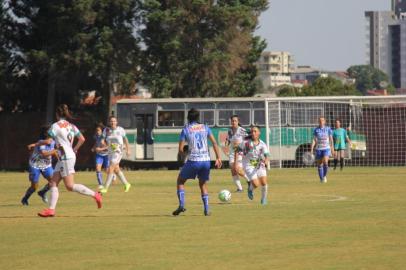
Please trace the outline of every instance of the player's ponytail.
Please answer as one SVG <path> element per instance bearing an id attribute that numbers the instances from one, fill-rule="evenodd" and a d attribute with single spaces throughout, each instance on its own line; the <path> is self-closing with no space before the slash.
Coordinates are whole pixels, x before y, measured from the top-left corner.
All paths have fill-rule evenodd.
<path id="1" fill-rule="evenodd" d="M 69 110 L 68 106 L 65 104 L 60 104 L 56 109 L 56 114 L 58 118 L 70 119 L 74 119 L 73 118 L 70 111 Z"/>

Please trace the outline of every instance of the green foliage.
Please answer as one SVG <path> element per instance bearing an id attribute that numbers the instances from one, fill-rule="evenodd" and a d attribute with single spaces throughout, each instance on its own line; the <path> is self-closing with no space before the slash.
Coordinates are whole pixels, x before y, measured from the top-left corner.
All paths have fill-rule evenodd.
<path id="1" fill-rule="evenodd" d="M 350 85 L 344 84 L 339 80 L 329 77 L 325 78 L 319 77 L 321 78 L 316 79 L 313 84 L 299 88 L 291 86 L 286 86 L 281 89 L 278 94 L 279 97 L 300 96 L 335 96 L 358 95 L 362 94 L 356 89 L 354 85 Z"/>
<path id="2" fill-rule="evenodd" d="M 388 88 L 389 92 L 394 92 L 394 86 L 389 84 L 388 87 L 382 87 L 380 83 L 384 83 L 388 84 L 389 80 L 388 76 L 382 71 L 369 65 L 358 65 L 354 66 L 351 66 L 347 71 L 350 77 L 356 79 L 356 88 L 365 95 L 367 90 L 377 89 Z"/>
<path id="3" fill-rule="evenodd" d="M 267 1 L 261 0 L 239 1 L 183 1 L 179 0 L 167 1 L 146 0 L 142 4 L 144 29 L 140 33 L 146 46 L 143 68 L 143 80 L 155 97 L 230 96 L 249 96 L 255 93 L 257 86 L 254 81 L 257 71 L 254 64 L 266 46 L 265 42 L 258 37 L 252 35 L 257 25 L 259 13 L 267 8 Z"/>

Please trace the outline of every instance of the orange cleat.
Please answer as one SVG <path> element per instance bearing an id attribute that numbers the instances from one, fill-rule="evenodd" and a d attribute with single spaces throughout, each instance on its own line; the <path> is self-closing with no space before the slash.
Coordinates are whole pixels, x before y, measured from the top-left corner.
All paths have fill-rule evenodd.
<path id="1" fill-rule="evenodd" d="M 55 215 L 55 210 L 53 209 L 46 208 L 48 209 L 45 209 L 41 212 L 38 213 L 38 216 L 43 217 L 54 217 Z"/>
<path id="2" fill-rule="evenodd" d="M 102 207 L 102 197 L 101 193 L 97 192 L 96 192 L 94 196 L 94 198 L 97 204 L 97 207 L 100 208 Z"/>

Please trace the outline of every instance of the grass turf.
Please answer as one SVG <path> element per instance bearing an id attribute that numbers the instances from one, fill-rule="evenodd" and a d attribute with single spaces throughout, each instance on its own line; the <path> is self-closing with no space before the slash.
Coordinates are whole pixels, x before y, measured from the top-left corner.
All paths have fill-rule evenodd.
<path id="1" fill-rule="evenodd" d="M 22 206 L 19 201 L 28 186 L 27 173 L 0 173 L 0 269 L 220 269 L 404 269 L 406 262 L 406 167 L 393 168 L 347 168 L 343 171 L 330 171 L 327 184 L 319 184 L 316 169 L 276 169 L 271 171 L 269 177 L 270 204 L 266 206 L 259 205 L 260 189 L 256 190 L 254 201 L 249 201 L 245 192 L 241 194 L 233 193 L 230 204 L 219 203 L 216 192 L 224 188 L 235 191 L 228 170 L 213 170 L 209 186 L 212 216 L 204 217 L 197 181 L 189 181 L 186 185 L 186 212 L 178 217 L 172 217 L 171 213 L 177 206 L 175 183 L 177 171 L 141 171 L 125 172 L 133 186 L 129 193 L 124 193 L 122 184 L 116 183 L 105 196 L 103 208 L 98 211 L 93 199 L 73 193 L 68 193 L 62 185 L 56 217 L 45 219 L 35 216 L 45 206 L 36 194 L 31 197 L 29 206 Z M 76 174 L 76 182 L 96 188 L 95 173 L 81 172 Z"/>

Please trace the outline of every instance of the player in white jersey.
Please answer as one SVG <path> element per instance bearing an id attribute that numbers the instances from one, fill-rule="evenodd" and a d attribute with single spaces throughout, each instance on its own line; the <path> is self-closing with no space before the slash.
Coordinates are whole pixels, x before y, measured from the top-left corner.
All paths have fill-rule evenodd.
<path id="1" fill-rule="evenodd" d="M 251 201 L 254 197 L 253 191 L 260 185 L 262 186 L 262 191 L 261 202 L 262 206 L 267 204 L 267 196 L 268 190 L 267 177 L 266 164 L 268 163 L 270 154 L 267 146 L 260 138 L 260 128 L 255 126 L 251 128 L 251 138 L 243 141 L 235 151 L 235 156 L 241 155 L 243 156 L 242 165 L 243 163 L 243 168 L 250 182 L 248 190 L 248 196 Z M 238 166 L 235 163 L 234 166 Z"/>
<path id="2" fill-rule="evenodd" d="M 243 190 L 240 180 L 239 176 L 244 176 L 245 174 L 242 168 L 242 156 L 238 154 L 238 159 L 239 160 L 235 161 L 235 150 L 239 145 L 248 135 L 245 129 L 239 125 L 239 118 L 236 114 L 230 117 L 231 127 L 228 131 L 228 135 L 225 144 L 229 146 L 229 164 L 231 171 L 232 178 L 234 182 L 237 187 L 237 192 L 242 192 Z M 236 161 L 238 166 L 234 166 Z"/>
<path id="3" fill-rule="evenodd" d="M 324 117 L 319 117 L 319 127 L 316 128 L 313 133 L 313 139 L 312 143 L 311 148 L 312 153 L 316 152 L 315 158 L 317 163 L 317 167 L 320 180 L 321 183 L 327 183 L 327 177 L 329 157 L 333 154 L 334 155 L 333 139 L 332 135 L 333 133 L 330 127 L 325 125 L 326 121 Z"/>
<path id="4" fill-rule="evenodd" d="M 103 193 L 107 193 L 115 174 L 116 174 L 123 184 L 124 186 L 124 191 L 128 192 L 131 186 L 131 185 L 127 180 L 120 168 L 119 164 L 122 158 L 125 144 L 126 155 L 130 157 L 130 152 L 128 140 L 126 137 L 126 133 L 124 129 L 118 125 L 116 117 L 112 116 L 109 119 L 109 127 L 105 128 L 102 135 L 106 149 L 108 150 L 109 166 L 107 171 L 108 173 L 107 179 L 105 187 L 100 191 Z"/>
<path id="5" fill-rule="evenodd" d="M 76 126 L 66 120 L 72 118 L 67 105 L 66 104 L 62 104 L 57 107 L 56 112 L 57 122 L 53 123 L 48 133 L 55 141 L 59 154 L 58 152 L 59 159 L 55 167 L 53 175 L 50 184 L 50 191 L 49 206 L 50 207 L 37 214 L 42 217 L 53 217 L 55 214 L 55 210 L 59 196 L 58 185 L 62 179 L 68 191 L 74 191 L 84 195 L 93 197 L 97 204 L 98 208 L 101 208 L 102 199 L 100 193 L 95 192 L 81 184 L 75 184 L 74 179 L 74 174 L 75 172 L 74 167 L 76 159 L 76 153 L 83 144 L 85 139 Z M 75 137 L 79 140 L 73 148 L 72 146 Z"/>

